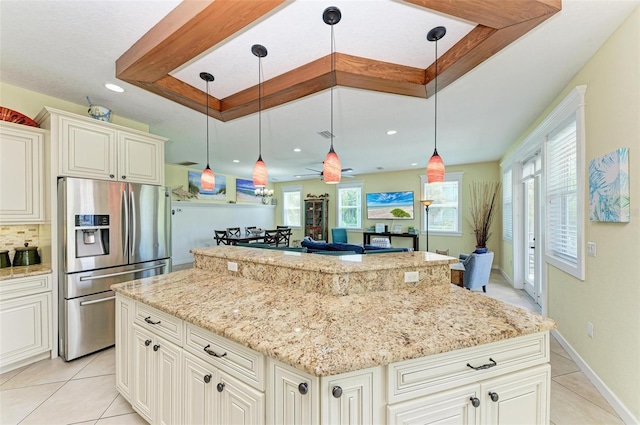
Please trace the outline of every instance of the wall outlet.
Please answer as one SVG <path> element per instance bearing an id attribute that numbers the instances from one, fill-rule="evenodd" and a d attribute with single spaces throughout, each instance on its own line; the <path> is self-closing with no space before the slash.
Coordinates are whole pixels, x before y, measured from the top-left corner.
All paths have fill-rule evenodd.
<path id="1" fill-rule="evenodd" d="M 236 262 L 228 262 L 228 270 L 231 271 L 237 272 L 238 270 L 238 266 Z"/>
<path id="2" fill-rule="evenodd" d="M 587 335 L 591 338 L 593 338 L 593 333 L 594 329 L 593 328 L 593 324 L 590 322 L 588 322 L 587 325 Z"/>
<path id="3" fill-rule="evenodd" d="M 419 278 L 419 272 L 417 271 L 413 271 L 415 272 L 405 272 L 404 275 L 404 279 L 405 283 L 407 283 L 418 282 Z"/>
<path id="4" fill-rule="evenodd" d="M 587 242 L 587 252 L 588 256 L 592 257 L 596 257 L 596 243 L 591 242 Z"/>

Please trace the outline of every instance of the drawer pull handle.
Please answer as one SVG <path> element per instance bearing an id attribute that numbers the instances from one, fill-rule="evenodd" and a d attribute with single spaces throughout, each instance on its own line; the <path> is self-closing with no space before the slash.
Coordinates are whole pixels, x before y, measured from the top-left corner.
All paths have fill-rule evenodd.
<path id="1" fill-rule="evenodd" d="M 489 358 L 489 359 L 491 363 L 489 363 L 476 367 L 473 366 L 468 363 L 467 362 L 467 366 L 475 370 L 481 370 L 490 368 L 497 365 L 497 362 L 491 358 Z"/>
<path id="2" fill-rule="evenodd" d="M 157 344 L 153 346 L 153 350 L 155 351 L 159 351 L 157 350 L 161 347 L 159 346 L 161 345 Z"/>
<path id="3" fill-rule="evenodd" d="M 204 347 L 204 351 L 208 354 L 213 356 L 219 358 L 225 357 L 227 354 L 227 352 L 224 352 L 224 353 L 220 355 L 218 354 L 214 351 L 209 349 L 210 345 L 206 345 L 208 346 Z"/>
<path id="4" fill-rule="evenodd" d="M 332 394 L 334 398 L 340 398 L 343 392 L 342 388 L 339 386 L 334 386 L 332 390 Z"/>
<path id="5" fill-rule="evenodd" d="M 210 374 L 206 374 L 208 375 L 205 375 L 203 379 L 205 383 L 209 383 L 211 381 L 212 375 Z"/>
<path id="6" fill-rule="evenodd" d="M 473 407 L 476 408 L 480 406 L 480 400 L 476 397 L 471 397 L 470 400 L 472 404 Z"/>
<path id="7" fill-rule="evenodd" d="M 497 402 L 499 399 L 499 395 L 495 392 L 489 392 L 489 395 L 491 399 L 493 402 Z"/>
<path id="8" fill-rule="evenodd" d="M 304 382 L 298 385 L 298 389 L 300 393 L 300 394 L 305 395 L 308 393 L 308 384 Z"/>
<path id="9" fill-rule="evenodd" d="M 145 346 L 149 346 L 151 344 L 152 340 L 149 339 L 145 341 Z"/>
<path id="10" fill-rule="evenodd" d="M 218 392 L 222 392 L 224 390 L 225 384 L 223 383 L 218 383 L 216 388 Z"/>
<path id="11" fill-rule="evenodd" d="M 154 325 L 160 324 L 161 323 L 160 319 L 159 321 L 153 321 L 151 318 L 151 316 L 149 316 L 144 319 L 147 323 Z"/>

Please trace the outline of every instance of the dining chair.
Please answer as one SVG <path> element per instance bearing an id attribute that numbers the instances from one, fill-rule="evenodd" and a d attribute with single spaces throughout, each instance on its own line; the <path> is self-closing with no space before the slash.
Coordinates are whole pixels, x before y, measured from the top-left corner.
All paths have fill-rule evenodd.
<path id="1" fill-rule="evenodd" d="M 278 230 L 265 230 L 263 243 L 266 244 L 274 246 L 278 246 Z"/>
<path id="2" fill-rule="evenodd" d="M 258 227 L 256 226 L 247 226 L 249 227 L 245 227 L 245 236 L 249 236 L 251 232 L 250 231 L 251 229 L 255 229 Z"/>
<path id="3" fill-rule="evenodd" d="M 216 243 L 218 245 L 230 245 L 230 242 L 227 236 L 227 231 L 225 230 L 214 230 Z"/>
<path id="4" fill-rule="evenodd" d="M 285 227 L 281 227 L 277 229 L 276 230 L 277 234 L 276 236 L 277 242 L 276 246 L 281 246 L 288 247 L 290 243 L 291 232 L 292 232 L 291 228 Z"/>
<path id="5" fill-rule="evenodd" d="M 226 231 L 228 236 L 234 236 L 239 237 L 241 236 L 241 232 L 240 227 L 229 227 L 231 228 L 227 228 Z"/>
<path id="6" fill-rule="evenodd" d="M 332 237 L 332 242 L 335 243 L 348 243 L 348 239 L 347 232 L 346 228 L 333 228 L 331 229 Z"/>

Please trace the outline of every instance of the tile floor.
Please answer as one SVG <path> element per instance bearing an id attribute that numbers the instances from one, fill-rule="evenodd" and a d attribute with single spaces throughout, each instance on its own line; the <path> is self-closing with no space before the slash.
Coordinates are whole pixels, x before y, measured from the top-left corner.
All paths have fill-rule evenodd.
<path id="1" fill-rule="evenodd" d="M 121 425 L 146 423 L 115 390 L 115 367 L 114 348 L 110 349 L 67 363 L 60 359 L 46 360 L 0 375 L 0 424 L 36 424 Z M 551 344 L 551 423 L 555 425 L 582 425 L 593 424 L 604 425 L 623 424 L 620 418 L 578 368 L 561 346 L 552 337 Z M 514 290 L 498 272 L 492 272 L 491 281 L 486 295 L 529 310 L 535 310 L 533 304 L 523 291 Z"/>

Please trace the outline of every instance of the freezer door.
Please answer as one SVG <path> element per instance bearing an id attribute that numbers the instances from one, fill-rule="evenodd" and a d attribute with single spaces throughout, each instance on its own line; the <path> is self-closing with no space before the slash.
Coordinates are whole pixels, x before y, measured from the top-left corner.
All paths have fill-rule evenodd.
<path id="1" fill-rule="evenodd" d="M 128 228 L 128 198 L 125 183 L 64 177 L 58 181 L 59 229 L 59 239 L 62 245 L 60 252 L 64 272 L 69 273 L 128 264 L 128 243 L 127 238 Z"/>
<path id="2" fill-rule="evenodd" d="M 129 184 L 130 217 L 129 232 L 129 263 L 137 263 L 171 257 L 171 240 L 170 189 L 165 187 L 137 184 Z"/>

